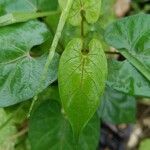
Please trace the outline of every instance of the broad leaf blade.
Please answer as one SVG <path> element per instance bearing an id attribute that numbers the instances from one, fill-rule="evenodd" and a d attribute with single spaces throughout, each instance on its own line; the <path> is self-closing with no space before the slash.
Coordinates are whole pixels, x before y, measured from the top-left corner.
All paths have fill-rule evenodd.
<path id="1" fill-rule="evenodd" d="M 0 107 L 4 107 L 18 103 L 22 101 L 24 101 L 33 97 L 38 86 L 39 86 L 39 82 L 47 56 L 45 55 L 38 57 L 34 58 L 30 55 L 30 51 L 33 46 L 38 45 L 42 43 L 47 40 L 49 32 L 44 24 L 37 21 L 31 21 L 26 23 L 22 24 L 5 27 L 1 28 L 0 33 L 0 45 L 4 45 L 0 49 L 0 103 Z M 57 79 L 58 58 L 57 54 L 53 62 L 49 68 L 48 75 L 46 79 L 46 82 L 42 85 L 42 89 L 46 88 L 48 85 Z"/>
<path id="2" fill-rule="evenodd" d="M 83 44 L 81 39 L 74 39 L 69 43 L 64 52 L 61 58 L 60 62 L 59 71 L 59 75 L 58 79 L 59 83 L 59 87 L 60 95 L 64 109 L 68 117 L 74 131 L 75 136 L 79 136 L 79 135 L 81 131 L 95 112 L 98 106 L 100 101 L 99 98 L 102 94 L 104 90 L 106 77 L 107 73 L 107 61 L 103 50 L 99 41 L 95 39 L 90 42 L 89 47 L 89 53 L 85 54 L 82 51 Z"/>
<path id="3" fill-rule="evenodd" d="M 70 23 L 75 26 L 80 25 L 82 17 L 81 19 L 81 10 L 85 11 L 84 12 L 84 16 L 86 19 L 88 23 L 94 23 L 98 20 L 100 13 L 101 4 L 101 0 L 78 0 L 74 1 L 71 11 L 70 10 L 69 21 Z M 67 0 L 59 0 L 60 7 L 63 9 L 65 9 L 65 5 L 66 7 Z"/>
<path id="4" fill-rule="evenodd" d="M 31 118 L 29 124 L 29 136 L 32 148 L 32 150 L 39 150 L 43 149 L 58 150 L 60 149 L 65 150 L 74 150 L 75 146 L 73 135 L 70 124 L 69 123 L 66 119 L 61 113 L 61 108 L 59 104 L 55 101 L 51 100 L 52 101 L 46 101 L 42 104 L 35 110 L 31 116 Z M 99 126 L 100 126 L 98 117 L 95 115 L 85 128 L 81 136 L 79 141 L 78 150 L 95 150 L 97 146 L 99 137 Z"/>
<path id="5" fill-rule="evenodd" d="M 128 17 L 124 19 L 117 21 L 108 27 L 105 34 L 105 38 L 107 42 L 108 43 L 120 51 L 134 67 L 146 78 L 150 81 L 150 60 L 149 62 L 150 56 L 150 51 L 149 53 L 150 47 L 150 16 L 145 14 L 140 14 L 134 16 Z"/>
<path id="6" fill-rule="evenodd" d="M 116 60 L 109 60 L 108 63 L 108 76 L 107 85 L 112 88 L 125 93 L 129 95 L 137 96 L 141 96 L 150 97 L 150 82 L 148 82 L 146 78 L 135 69 L 137 68 L 134 67 L 126 60 L 122 62 L 120 62 Z"/>
<path id="7" fill-rule="evenodd" d="M 103 121 L 115 124 L 128 123 L 135 123 L 136 117 L 136 102 L 134 97 L 132 96 L 127 95 L 121 92 L 119 92 L 108 87 L 107 87 L 103 96 L 102 97 L 102 103 L 98 111 L 99 112 L 99 116 L 103 119 Z"/>

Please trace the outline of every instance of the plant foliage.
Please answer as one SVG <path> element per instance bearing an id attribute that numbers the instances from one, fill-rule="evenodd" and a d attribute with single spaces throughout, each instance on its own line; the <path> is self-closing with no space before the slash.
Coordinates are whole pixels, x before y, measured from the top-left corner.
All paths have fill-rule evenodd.
<path id="1" fill-rule="evenodd" d="M 112 10 L 114 1 L 108 2 L 97 0 L 0 0 L 0 108 L 0 126 L 0 148 L 10 150 L 17 150 L 21 149 L 28 150 L 75 150 L 96 150 L 99 142 L 100 124 L 101 121 L 117 124 L 124 123 L 134 123 L 136 119 L 136 97 L 150 97 L 150 15 L 146 14 L 139 14 L 114 21 L 114 14 Z M 117 54 L 124 60 L 122 62 L 108 54 Z M 110 45 L 115 49 L 115 53 L 110 51 Z M 29 111 L 29 122 L 27 117 Z"/>

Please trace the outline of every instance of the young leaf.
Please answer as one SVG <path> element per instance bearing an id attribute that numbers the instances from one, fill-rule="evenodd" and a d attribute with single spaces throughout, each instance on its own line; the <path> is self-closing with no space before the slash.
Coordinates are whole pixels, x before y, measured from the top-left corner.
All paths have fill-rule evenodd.
<path id="1" fill-rule="evenodd" d="M 103 50 L 99 41 L 95 39 L 92 40 L 89 44 L 89 49 L 85 52 L 82 51 L 83 45 L 83 43 L 81 39 L 74 39 L 69 43 L 64 52 L 61 58 L 60 62 L 58 79 L 59 83 L 60 98 L 61 98 L 64 109 L 71 123 L 75 136 L 79 136 L 79 135 L 81 131 L 93 115 L 95 112 L 98 106 L 100 101 L 99 98 L 102 94 L 104 90 L 106 77 L 107 73 L 107 61 Z"/>
<path id="2" fill-rule="evenodd" d="M 150 50 L 150 24 L 150 15 L 142 14 L 138 14 L 140 15 L 137 15 L 125 18 L 118 21 L 117 21 L 108 27 L 105 34 L 105 38 L 108 44 L 112 45 L 114 47 L 119 50 L 122 54 L 144 77 L 149 81 L 146 82 L 150 82 Z"/>
<path id="3" fill-rule="evenodd" d="M 82 19 L 81 14 L 81 10 L 83 11 L 85 16 L 84 16 L 86 19 L 88 23 L 94 23 L 98 20 L 100 13 L 101 4 L 101 0 L 75 0 L 73 4 L 72 8 L 70 12 L 69 18 L 69 22 L 73 25 L 76 26 L 80 25 Z M 68 0 L 59 0 L 59 4 L 62 9 L 64 9 L 66 5 L 67 1 Z"/>
<path id="4" fill-rule="evenodd" d="M 103 96 L 102 97 L 102 103 L 100 107 L 99 108 L 98 113 L 99 111 L 99 116 L 104 120 L 102 121 L 108 122 L 113 124 L 130 123 L 135 123 L 136 117 L 136 102 L 134 97 L 125 94 L 112 89 L 109 87 L 107 87 Z"/>
<path id="5" fill-rule="evenodd" d="M 114 60 L 109 60 L 108 63 L 108 76 L 107 85 L 112 88 L 125 93 L 129 95 L 138 96 L 150 97 L 150 82 L 147 82 L 147 79 L 141 74 L 137 71 L 135 67 L 134 67 L 126 60 L 122 62 L 121 62 Z"/>
<path id="6" fill-rule="evenodd" d="M 31 146 L 32 150 L 48 150 L 46 149 L 55 150 L 73 150 L 75 149 L 75 145 L 72 132 L 71 127 L 69 123 L 66 119 L 61 113 L 61 108 L 59 104 L 55 101 L 51 100 L 50 101 L 48 100 L 43 103 L 35 110 L 31 116 L 29 124 L 29 137 L 31 144 Z M 80 138 L 78 146 L 77 145 L 78 150 L 94 150 L 97 148 L 99 136 L 99 132 L 100 122 L 97 116 L 98 115 L 95 115 L 88 124 L 84 130 Z"/>
<path id="7" fill-rule="evenodd" d="M 0 31 L 0 45 L 2 45 L 0 49 L 0 85 L 0 107 L 3 107 L 15 104 L 24 101 L 33 97 L 35 93 L 37 86 L 38 88 L 40 78 L 47 56 L 45 55 L 38 57 L 33 58 L 30 54 L 30 51 L 33 46 L 38 45 L 46 41 L 48 37 L 49 32 L 44 24 L 37 21 L 32 21 L 25 23 L 6 27 L 2 27 Z M 53 62 L 49 68 L 48 75 L 44 84 L 42 88 L 44 89 L 45 88 L 51 83 L 57 79 L 57 75 L 58 61 L 59 60 L 58 55 L 56 55 L 53 61 Z"/>

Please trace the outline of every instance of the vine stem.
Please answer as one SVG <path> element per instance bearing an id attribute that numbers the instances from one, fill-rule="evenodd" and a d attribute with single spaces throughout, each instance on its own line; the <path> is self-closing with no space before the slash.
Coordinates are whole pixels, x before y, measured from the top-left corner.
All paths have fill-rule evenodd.
<path id="1" fill-rule="evenodd" d="M 84 39 L 84 13 L 82 9 L 80 13 L 81 15 L 81 38 Z"/>
<path id="2" fill-rule="evenodd" d="M 41 92 L 41 88 L 43 83 L 45 80 L 46 79 L 49 66 L 51 63 L 55 54 L 55 51 L 58 44 L 59 40 L 61 36 L 61 34 L 67 19 L 69 14 L 69 12 L 72 6 L 73 2 L 73 0 L 68 0 L 66 7 L 62 12 L 60 17 L 56 32 L 56 33 L 53 40 L 51 47 L 49 50 L 49 54 L 45 65 L 43 71 L 40 81 L 39 87 L 37 89 L 36 94 L 33 99 L 32 103 L 30 107 L 28 116 L 29 118 L 34 105 L 38 98 L 38 94 Z"/>

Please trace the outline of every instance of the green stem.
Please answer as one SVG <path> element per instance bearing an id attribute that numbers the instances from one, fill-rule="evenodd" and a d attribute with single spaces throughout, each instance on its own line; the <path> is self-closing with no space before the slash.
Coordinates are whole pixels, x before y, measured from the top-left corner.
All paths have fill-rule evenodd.
<path id="1" fill-rule="evenodd" d="M 68 0 L 66 7 L 62 12 L 58 25 L 55 36 L 54 37 L 51 47 L 49 51 L 49 53 L 44 69 L 41 77 L 40 84 L 40 85 L 37 90 L 36 95 L 33 99 L 33 101 L 30 108 L 29 113 L 29 117 L 30 115 L 30 114 L 34 105 L 38 98 L 38 95 L 40 92 L 41 87 L 47 76 L 47 74 L 49 66 L 51 63 L 55 54 L 55 51 L 58 44 L 59 40 L 61 36 L 62 31 L 66 22 L 67 18 L 69 14 L 69 12 L 72 6 L 73 2 L 73 0 Z"/>
<path id="2" fill-rule="evenodd" d="M 59 12 L 57 11 L 53 12 L 41 12 L 25 13 L 20 13 L 22 12 L 17 13 L 13 13 L 7 14 L 3 16 L 0 17 L 0 27 L 3 26 L 4 26 L 16 23 L 25 22 L 29 20 L 35 19 L 37 18 L 44 17 L 56 14 L 57 13 Z"/>

